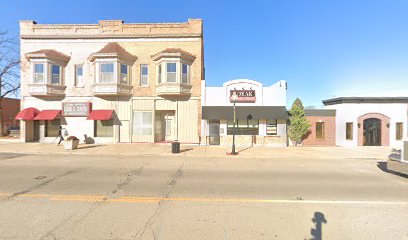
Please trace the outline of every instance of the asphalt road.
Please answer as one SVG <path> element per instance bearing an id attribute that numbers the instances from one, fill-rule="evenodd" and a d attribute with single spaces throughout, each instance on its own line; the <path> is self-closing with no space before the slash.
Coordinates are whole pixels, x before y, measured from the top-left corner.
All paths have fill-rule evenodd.
<path id="1" fill-rule="evenodd" d="M 384 161 L 370 159 L 263 159 L 153 157 L 62 155 L 32 155 L 0 153 L 0 239 L 195 239 L 373 239 L 408 239 L 408 178 L 391 174 L 383 171 Z"/>

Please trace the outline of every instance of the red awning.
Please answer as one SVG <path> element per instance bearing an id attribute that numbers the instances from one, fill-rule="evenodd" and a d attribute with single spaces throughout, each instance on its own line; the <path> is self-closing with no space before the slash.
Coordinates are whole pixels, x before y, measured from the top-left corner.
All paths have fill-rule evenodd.
<path id="1" fill-rule="evenodd" d="M 92 110 L 89 115 L 87 119 L 88 120 L 108 120 L 112 118 L 112 115 L 114 110 Z"/>
<path id="2" fill-rule="evenodd" d="M 28 108 L 24 109 L 17 114 L 15 118 L 17 120 L 33 120 L 36 115 L 40 112 L 38 109 L 34 108 Z"/>
<path id="3" fill-rule="evenodd" d="M 36 120 L 54 120 L 61 112 L 61 110 L 43 110 L 33 119 Z"/>

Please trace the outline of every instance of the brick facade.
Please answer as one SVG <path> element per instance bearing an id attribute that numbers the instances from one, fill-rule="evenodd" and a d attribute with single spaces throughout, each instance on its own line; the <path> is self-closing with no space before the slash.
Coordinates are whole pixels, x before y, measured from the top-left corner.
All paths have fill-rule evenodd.
<path id="1" fill-rule="evenodd" d="M 15 118 L 20 109 L 20 101 L 19 99 L 7 98 L 3 98 L 2 101 L 2 109 L 3 129 L 4 131 L 11 127 L 18 127 L 20 123 L 19 124 L 19 120 L 15 120 Z"/>
<path id="2" fill-rule="evenodd" d="M 309 146 L 312 145 L 319 145 L 332 146 L 336 145 L 336 117 L 334 116 L 307 116 L 308 121 L 310 122 L 311 126 L 309 133 L 306 138 L 303 142 L 303 145 Z M 316 123 L 318 122 L 323 122 L 324 124 L 324 138 L 322 139 L 317 139 L 316 136 Z"/>
<path id="3" fill-rule="evenodd" d="M 389 129 L 390 125 L 390 118 L 387 116 L 383 114 L 379 113 L 368 113 L 363 115 L 358 118 L 358 125 L 360 126 L 358 129 L 358 146 L 363 146 L 364 144 L 364 121 L 367 119 L 373 118 L 378 119 L 381 121 L 381 146 L 389 146 L 390 144 L 390 133 Z"/>

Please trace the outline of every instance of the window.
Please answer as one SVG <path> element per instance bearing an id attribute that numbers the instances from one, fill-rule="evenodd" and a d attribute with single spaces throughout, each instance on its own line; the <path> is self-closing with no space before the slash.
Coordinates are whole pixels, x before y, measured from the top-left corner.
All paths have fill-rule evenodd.
<path id="1" fill-rule="evenodd" d="M 83 65 L 76 65 L 75 68 L 75 86 L 79 87 L 83 87 Z"/>
<path id="2" fill-rule="evenodd" d="M 99 82 L 102 83 L 113 83 L 115 82 L 114 73 L 114 64 L 112 63 L 101 63 L 100 66 L 100 71 Z"/>
<path id="3" fill-rule="evenodd" d="M 61 82 L 61 67 L 57 65 L 51 65 L 51 84 L 60 84 Z"/>
<path id="4" fill-rule="evenodd" d="M 94 136 L 97 137 L 113 137 L 113 119 L 109 119 L 111 120 L 95 120 L 94 123 Z"/>
<path id="5" fill-rule="evenodd" d="M 182 64 L 182 83 L 187 84 L 188 84 L 189 78 L 189 65 L 185 64 Z"/>
<path id="6" fill-rule="evenodd" d="M 316 139 L 324 139 L 325 132 L 323 131 L 325 131 L 324 126 L 324 122 L 317 122 L 316 125 Z"/>
<path id="7" fill-rule="evenodd" d="M 160 65 L 158 65 L 158 83 L 160 84 L 162 81 L 162 66 Z"/>
<path id="8" fill-rule="evenodd" d="M 34 77 L 33 82 L 36 83 L 44 83 L 44 64 L 34 64 Z"/>
<path id="9" fill-rule="evenodd" d="M 152 135 L 152 113 L 150 112 L 134 112 L 133 115 L 133 135 Z"/>
<path id="10" fill-rule="evenodd" d="M 246 120 L 237 120 L 235 126 L 235 135 L 258 135 L 259 129 L 259 123 L 258 119 L 254 120 L 255 119 L 248 120 L 250 119 Z M 227 135 L 233 135 L 233 120 L 228 120 L 227 125 Z"/>
<path id="11" fill-rule="evenodd" d="M 59 131 L 59 127 L 61 124 L 61 122 L 59 118 L 58 119 L 50 120 L 46 120 L 45 123 L 45 137 L 55 137 L 57 136 Z"/>
<path id="12" fill-rule="evenodd" d="M 273 120 L 267 120 L 266 131 L 266 135 L 277 135 L 277 120 L 275 119 Z"/>
<path id="13" fill-rule="evenodd" d="M 176 82 L 176 63 L 167 63 L 167 82 L 174 83 Z"/>
<path id="14" fill-rule="evenodd" d="M 140 68 L 140 75 L 141 73 L 140 80 L 140 85 L 143 86 L 148 86 L 148 65 L 146 64 L 142 64 Z"/>
<path id="15" fill-rule="evenodd" d="M 123 84 L 128 84 L 128 66 L 124 64 L 120 64 L 120 70 L 121 68 L 120 77 L 120 83 Z"/>
<path id="16" fill-rule="evenodd" d="M 347 122 L 346 125 L 346 140 L 353 140 L 353 123 L 351 122 Z"/>
<path id="17" fill-rule="evenodd" d="M 402 140 L 403 136 L 403 123 L 401 122 L 397 122 L 396 125 L 396 140 Z"/>

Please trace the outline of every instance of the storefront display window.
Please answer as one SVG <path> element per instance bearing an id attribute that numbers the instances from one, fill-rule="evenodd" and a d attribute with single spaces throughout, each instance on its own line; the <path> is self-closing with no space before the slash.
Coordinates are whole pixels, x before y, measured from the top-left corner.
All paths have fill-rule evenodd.
<path id="1" fill-rule="evenodd" d="M 259 131 L 259 120 L 255 119 L 248 119 L 246 120 L 238 120 L 236 121 L 235 130 L 235 135 L 258 135 Z M 233 135 L 233 120 L 228 120 L 227 131 L 227 135 Z"/>
<path id="2" fill-rule="evenodd" d="M 61 122 L 59 118 L 52 120 L 46 120 L 45 123 L 45 137 L 55 137 L 57 136 L 59 131 L 59 127 L 61 124 Z"/>
<path id="3" fill-rule="evenodd" d="M 133 119 L 133 135 L 152 135 L 152 113 L 150 112 L 134 112 Z"/>
<path id="4" fill-rule="evenodd" d="M 94 123 L 94 132 L 95 130 L 94 136 L 97 137 L 113 137 L 113 119 L 108 119 L 110 120 L 95 120 Z"/>

